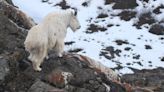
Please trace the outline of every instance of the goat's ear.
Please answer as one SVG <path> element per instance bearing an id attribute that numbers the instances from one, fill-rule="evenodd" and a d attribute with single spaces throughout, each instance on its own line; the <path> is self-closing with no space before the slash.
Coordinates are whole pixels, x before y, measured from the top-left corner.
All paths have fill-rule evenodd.
<path id="1" fill-rule="evenodd" d="M 75 14 L 75 11 L 72 9 L 68 9 L 72 16 L 73 15 Z"/>

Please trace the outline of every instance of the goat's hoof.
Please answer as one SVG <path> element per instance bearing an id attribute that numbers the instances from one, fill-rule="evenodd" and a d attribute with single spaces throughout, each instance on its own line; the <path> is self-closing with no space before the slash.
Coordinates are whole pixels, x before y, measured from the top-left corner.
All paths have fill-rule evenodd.
<path id="1" fill-rule="evenodd" d="M 59 54 L 58 57 L 60 57 L 60 58 L 64 56 L 61 54 Z"/>
<path id="2" fill-rule="evenodd" d="M 49 56 L 46 56 L 46 60 L 50 59 L 49 58 Z"/>
<path id="3" fill-rule="evenodd" d="M 31 60 L 31 57 L 29 55 L 28 60 L 32 61 Z"/>
<path id="4" fill-rule="evenodd" d="M 38 72 L 42 70 L 39 66 L 38 68 L 33 69 Z"/>

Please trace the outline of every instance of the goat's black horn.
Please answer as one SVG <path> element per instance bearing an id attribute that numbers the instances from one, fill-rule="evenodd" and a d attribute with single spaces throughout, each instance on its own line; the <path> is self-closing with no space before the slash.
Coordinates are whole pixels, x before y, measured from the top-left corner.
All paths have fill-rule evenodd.
<path id="1" fill-rule="evenodd" d="M 76 8 L 71 8 L 74 10 L 74 14 L 76 17 L 77 13 L 77 9 Z"/>

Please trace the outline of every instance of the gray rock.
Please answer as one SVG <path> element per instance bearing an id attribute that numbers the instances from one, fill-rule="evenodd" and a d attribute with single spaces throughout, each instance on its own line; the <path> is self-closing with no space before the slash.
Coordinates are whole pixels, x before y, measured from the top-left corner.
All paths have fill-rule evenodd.
<path id="1" fill-rule="evenodd" d="M 5 1 L 12 5 L 14 5 L 12 1 L 13 0 L 7 0 Z"/>
<path id="2" fill-rule="evenodd" d="M 154 90 L 156 92 L 164 92 L 164 68 L 158 68 L 154 69 L 151 70 L 147 69 L 140 70 L 132 69 L 134 70 L 134 74 L 126 74 L 122 76 L 123 83 L 124 82 L 125 82 L 129 83 L 135 87 L 137 86 L 139 88 L 134 88 L 135 91 L 133 92 L 154 92 L 152 91 L 143 91 L 146 90 Z"/>
<path id="3" fill-rule="evenodd" d="M 0 45 L 1 43 L 0 48 L 0 54 L 4 53 L 5 52 L 10 52 L 8 53 L 12 52 L 11 53 L 18 48 L 23 47 L 23 43 L 25 41 L 20 39 L 24 39 L 26 34 L 24 34 L 26 33 L 22 31 L 24 30 L 22 30 L 14 23 L 4 15 L 0 12 Z"/>
<path id="4" fill-rule="evenodd" d="M 0 81 L 3 81 L 5 77 L 9 72 L 9 70 L 8 61 L 6 59 L 0 58 Z"/>
<path id="5" fill-rule="evenodd" d="M 156 35 L 164 35 L 164 26 L 160 24 L 157 24 L 153 25 L 150 27 L 149 32 Z"/>
<path id="6" fill-rule="evenodd" d="M 35 82 L 28 91 L 29 92 L 63 92 L 65 91 L 54 87 L 39 80 Z"/>
<path id="7" fill-rule="evenodd" d="M 69 92 L 93 92 L 85 88 L 81 88 L 72 86 L 68 85 L 70 86 L 67 86 L 66 91 Z"/>
<path id="8" fill-rule="evenodd" d="M 139 5 L 137 4 L 136 0 L 105 0 L 105 4 L 108 4 L 115 3 L 112 8 L 115 9 L 133 9 Z"/>
<path id="9" fill-rule="evenodd" d="M 84 88 L 77 88 L 76 92 L 91 92 L 91 91 Z"/>
<path id="10" fill-rule="evenodd" d="M 0 13 L 2 13 L 3 14 L 11 20 L 14 21 L 12 22 L 16 24 L 20 26 L 18 27 L 22 27 L 26 29 L 30 29 L 31 27 L 35 25 L 35 23 L 32 18 L 31 18 L 27 15 L 21 11 L 16 7 L 13 6 L 15 5 L 13 5 L 11 0 L 0 0 Z"/>

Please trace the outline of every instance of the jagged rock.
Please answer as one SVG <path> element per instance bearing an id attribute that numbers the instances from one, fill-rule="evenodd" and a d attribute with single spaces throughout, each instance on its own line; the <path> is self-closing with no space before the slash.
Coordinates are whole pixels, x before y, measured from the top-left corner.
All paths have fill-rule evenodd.
<path id="1" fill-rule="evenodd" d="M 133 87 L 133 91 L 131 92 L 164 92 L 164 68 L 156 68 L 158 69 L 146 70 L 147 69 L 141 70 L 133 70 L 136 72 L 133 74 L 127 74 L 122 76 L 122 80 L 125 82 L 130 83 Z"/>
<path id="2" fill-rule="evenodd" d="M 38 81 L 35 82 L 28 91 L 29 92 L 66 92 L 64 90 L 56 88 L 50 85 L 38 80 Z"/>
<path id="3" fill-rule="evenodd" d="M 135 18 L 136 14 L 136 12 L 132 11 L 123 11 L 119 14 L 117 15 L 120 16 L 121 19 L 127 21 L 128 21 L 133 18 Z"/>
<path id="4" fill-rule="evenodd" d="M 42 80 L 46 81 L 60 88 L 64 88 L 67 86 L 69 86 L 65 89 L 69 89 L 69 87 L 76 87 L 81 88 L 77 90 L 85 89 L 90 91 L 99 92 L 101 92 L 97 90 L 101 90 L 102 92 L 106 92 L 107 87 L 104 85 L 110 86 L 109 83 L 113 82 L 109 80 L 111 80 L 112 77 L 114 79 L 110 73 L 112 74 L 112 70 L 110 70 L 104 67 L 100 64 L 99 63 L 97 64 L 93 62 L 96 62 L 91 60 L 88 58 L 84 58 L 86 57 L 76 54 L 68 54 L 64 56 L 62 57 L 64 58 L 55 58 L 53 57 L 46 61 L 42 64 L 42 68 L 43 70 L 41 76 L 42 74 Z M 105 73 L 102 72 L 108 73 L 108 75 L 107 75 L 101 76 Z M 95 68 L 99 68 L 99 71 L 95 70 Z M 77 91 L 72 91 L 75 92 L 79 92 Z M 105 78 L 103 77 L 105 76 Z M 75 90 L 74 88 L 73 90 Z M 103 90 L 105 91 L 102 91 Z"/>
<path id="5" fill-rule="evenodd" d="M 48 2 L 50 0 L 42 0 L 42 2 Z"/>
<path id="6" fill-rule="evenodd" d="M 107 28 L 103 27 L 99 26 L 101 25 L 90 24 L 86 32 L 86 33 L 90 33 L 99 32 L 99 31 L 103 32 L 107 30 Z"/>
<path id="7" fill-rule="evenodd" d="M 25 33 L 27 33 L 22 31 L 26 31 L 24 29 L 19 27 L 19 26 L 9 19 L 4 15 L 1 13 L 0 14 L 0 44 L 1 42 L 0 49 L 0 53 L 4 53 L 5 51 L 12 52 L 18 48 L 21 47 L 23 47 L 23 40 L 19 40 L 25 37 Z"/>
<path id="8" fill-rule="evenodd" d="M 152 15 L 151 12 L 147 12 L 149 13 L 143 13 L 143 14 L 139 16 L 139 21 L 135 24 L 133 25 L 135 26 L 139 29 L 140 29 L 142 25 L 147 24 L 151 25 L 152 24 L 156 22 L 156 21 Z"/>
<path id="9" fill-rule="evenodd" d="M 17 8 L 12 5 L 8 4 L 6 1 L 2 0 L 0 0 L 0 12 L 6 16 L 11 20 L 21 27 L 28 29 L 30 29 L 33 25 L 34 27 L 35 23 L 32 19 L 33 18 L 31 18 Z"/>
<path id="10" fill-rule="evenodd" d="M 4 60 L 2 55 L 2 58 L 0 55 L 0 81 L 4 81 L 5 76 L 9 73 L 9 69 L 8 62 L 5 58 Z"/>
<path id="11" fill-rule="evenodd" d="M 108 4 L 115 3 L 113 7 L 111 8 L 116 9 L 133 9 L 139 5 L 137 4 L 136 0 L 105 0 L 105 4 Z"/>
<path id="12" fill-rule="evenodd" d="M 161 5 L 159 6 L 153 10 L 153 13 L 158 14 L 163 13 L 159 10 L 162 9 L 164 9 L 164 5 Z"/>
<path id="13" fill-rule="evenodd" d="M 5 1 L 11 5 L 14 5 L 12 1 L 13 0 L 7 0 Z"/>
<path id="14" fill-rule="evenodd" d="M 92 59 L 85 56 L 80 55 L 76 54 L 72 55 L 80 60 L 80 61 L 87 62 L 89 66 L 90 67 L 96 70 L 96 72 L 101 72 L 105 74 L 107 76 L 108 80 L 119 80 L 118 74 L 108 67 L 105 66 L 98 61 L 96 61 Z"/>
<path id="15" fill-rule="evenodd" d="M 68 87 L 67 91 L 70 92 L 93 92 L 89 90 L 88 89 L 76 87 L 72 86 L 68 86 Z"/>
<path id="16" fill-rule="evenodd" d="M 164 35 L 164 26 L 159 24 L 154 24 L 156 25 L 152 25 L 149 31 L 151 33 L 157 35 Z"/>
<path id="17" fill-rule="evenodd" d="M 100 56 L 104 56 L 106 58 L 110 60 L 116 57 L 116 56 L 120 56 L 121 50 L 117 49 L 115 51 L 114 47 L 111 46 L 107 47 L 104 49 L 103 48 L 100 54 Z M 111 56 L 107 54 L 110 53 L 111 55 Z M 127 43 L 128 43 L 128 42 L 127 41 Z"/>
<path id="18" fill-rule="evenodd" d="M 133 87 L 132 92 L 155 92 L 150 89 L 146 88 L 137 87 L 138 88 L 134 88 Z"/>
<path id="19" fill-rule="evenodd" d="M 66 72 L 59 70 L 53 70 L 55 71 L 51 71 L 53 72 L 49 74 L 47 78 L 49 83 L 50 83 L 54 85 L 57 87 L 61 88 L 65 87 L 68 83 L 69 80 L 70 82 L 70 77 L 72 77 L 72 73 Z"/>

